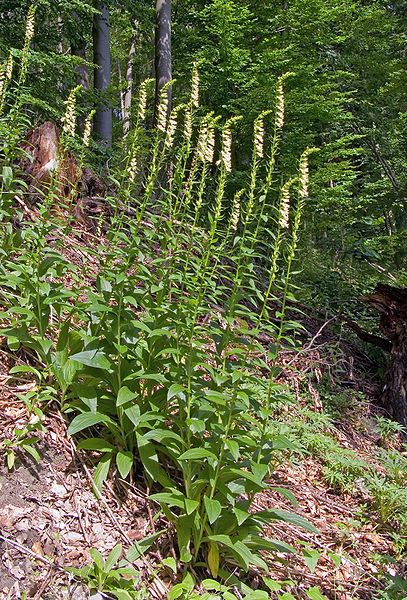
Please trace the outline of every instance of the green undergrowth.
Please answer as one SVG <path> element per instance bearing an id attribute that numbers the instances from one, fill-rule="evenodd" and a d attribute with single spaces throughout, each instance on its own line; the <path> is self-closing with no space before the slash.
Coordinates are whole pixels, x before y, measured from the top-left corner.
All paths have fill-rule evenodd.
<path id="1" fill-rule="evenodd" d="M 297 172 L 284 177 L 276 170 L 284 118 L 284 76 L 278 81 L 275 107 L 260 114 L 254 123 L 252 164 L 246 188 L 233 190 L 232 147 L 233 128 L 241 117 L 233 117 L 222 124 L 214 114 L 203 115 L 197 103 L 199 76 L 194 68 L 190 103 L 168 110 L 168 84 L 162 89 L 155 128 L 146 132 L 145 124 L 151 81 L 141 84 L 135 128 L 124 142 L 124 151 L 111 181 L 115 194 L 105 199 L 106 217 L 94 225 L 101 244 L 77 242 L 73 233 L 74 219 L 57 216 L 76 200 L 80 183 L 63 180 L 63 163 L 68 151 L 75 152 L 80 168 L 88 161 L 92 112 L 86 121 L 82 141 L 76 135 L 76 107 L 81 87 L 74 88 L 67 99 L 62 130 L 60 154 L 46 182 L 26 182 L 18 161 L 31 155 L 21 144 L 28 123 L 22 114 L 29 113 L 24 92 L 36 11 L 30 10 L 23 53 L 17 74 L 11 58 L 2 68 L 1 109 L 0 299 L 2 307 L 2 334 L 10 351 L 28 358 L 10 370 L 10 382 L 35 380 L 36 390 L 21 397 L 28 412 L 28 423 L 2 444 L 9 468 L 14 468 L 15 458 L 24 451 L 39 460 L 35 445 L 48 405 L 57 406 L 69 424 L 68 433 L 76 439 L 78 450 L 89 452 L 95 461 L 94 494 L 101 496 L 106 478 L 116 477 L 134 482 L 148 481 L 152 508 L 164 517 L 174 533 L 176 557 L 184 570 L 199 569 L 218 581 L 254 570 L 267 573 L 267 563 L 276 552 L 295 553 L 290 543 L 265 536 L 264 527 L 275 521 L 294 523 L 316 534 L 316 528 L 298 514 L 277 508 L 254 509 L 255 495 L 268 490 L 274 451 L 290 443 L 282 436 L 276 437 L 270 428 L 272 408 L 290 394 L 276 380 L 280 347 L 292 343 L 292 325 L 285 320 L 303 207 L 307 197 L 310 148 L 300 155 Z M 99 592 L 112 578 L 100 556 L 93 552 L 95 566 L 83 573 L 96 579 Z M 273 325 L 269 320 L 269 305 L 278 290 L 283 302 Z M 276 342 L 265 348 L 257 340 L 260 329 L 267 332 Z M 296 506 L 295 498 L 287 489 L 278 490 Z M 129 590 L 112 591 L 118 597 L 129 597 Z M 76 262 L 70 258 L 69 248 L 81 256 Z M 36 209 L 28 212 L 26 205 L 36 199 Z M 106 563 L 117 564 L 116 550 Z"/>
<path id="2" fill-rule="evenodd" d="M 106 216 L 95 223 L 95 231 L 78 233 L 70 209 L 78 194 L 78 182 L 68 182 L 68 197 L 62 193 L 60 165 L 68 150 L 74 151 L 81 168 L 90 160 L 89 138 L 92 113 L 87 119 L 82 140 L 76 134 L 76 105 L 81 89 L 75 88 L 66 101 L 60 156 L 48 182 L 33 191 L 19 169 L 20 159 L 30 154 L 20 144 L 30 123 L 24 94 L 33 18 L 31 14 L 18 75 L 8 62 L 2 70 L 0 126 L 0 275 L 1 333 L 17 364 L 9 371 L 10 383 L 35 381 L 35 388 L 19 397 L 27 409 L 28 420 L 1 445 L 10 470 L 24 451 L 40 461 L 36 441 L 45 434 L 43 419 L 50 405 L 61 412 L 78 447 L 94 461 L 94 494 L 101 496 L 106 479 L 117 478 L 142 486 L 147 482 L 154 516 L 165 520 L 173 535 L 174 549 L 157 569 L 168 568 L 176 580 L 168 598 L 195 598 L 197 584 L 206 598 L 289 599 L 291 593 L 267 578 L 270 563 L 299 550 L 285 540 L 268 537 L 264 529 L 276 522 L 294 524 L 317 536 L 318 530 L 295 510 L 298 501 L 290 490 L 271 484 L 274 468 L 310 455 L 320 459 L 328 486 L 350 493 L 360 478 L 367 484 L 381 527 L 405 520 L 404 463 L 393 451 L 384 479 L 351 451 L 346 451 L 336 442 L 331 417 L 296 407 L 290 390 L 279 382 L 281 348 L 295 348 L 301 324 L 286 319 L 286 303 L 291 298 L 302 211 L 308 195 L 310 149 L 302 150 L 295 173 L 281 173 L 278 168 L 284 117 L 284 75 L 278 80 L 275 107 L 260 114 L 254 124 L 251 169 L 243 188 L 236 188 L 232 164 L 232 136 L 239 116 L 222 123 L 214 114 L 204 115 L 197 103 L 199 78 L 194 68 L 190 103 L 168 110 L 168 85 L 162 91 L 154 130 L 145 129 L 149 80 L 141 86 L 135 127 L 126 140 L 111 177 L 112 196 L 105 198 Z M 93 563 L 74 573 L 97 591 L 107 591 L 119 599 L 141 597 L 136 575 L 130 566 L 167 532 L 161 530 L 123 554 L 120 545 L 105 559 L 93 550 Z M 294 506 L 293 512 L 276 507 L 258 510 L 255 498 L 272 490 Z M 304 591 L 311 600 L 323 597 L 316 587 Z M 250 589 L 254 574 L 260 574 L 256 590 Z M 260 343 L 260 332 L 267 334 L 269 343 Z M 283 417 L 285 406 L 292 412 L 289 421 Z M 35 195 L 35 210 L 26 210 Z"/>

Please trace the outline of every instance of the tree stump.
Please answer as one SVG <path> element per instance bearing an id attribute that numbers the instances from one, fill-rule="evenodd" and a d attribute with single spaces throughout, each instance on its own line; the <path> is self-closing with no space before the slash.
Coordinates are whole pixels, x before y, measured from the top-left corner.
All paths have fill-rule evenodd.
<path id="1" fill-rule="evenodd" d="M 40 201 L 47 194 L 50 184 L 54 180 L 55 210 L 63 207 L 72 210 L 76 219 L 89 229 L 95 229 L 96 223 L 103 214 L 109 215 L 109 205 L 103 200 L 107 190 L 102 180 L 89 168 L 82 168 L 71 152 L 63 149 L 60 142 L 60 131 L 55 123 L 47 121 L 28 132 L 26 139 L 22 147 L 25 152 L 25 157 L 20 161 L 20 166 L 29 185 L 28 191 L 32 202 Z M 68 206 L 66 200 L 70 200 Z"/>
<path id="2" fill-rule="evenodd" d="M 398 288 L 379 283 L 373 293 L 366 297 L 365 301 L 373 306 L 381 314 L 380 323 L 381 331 L 391 344 L 391 360 L 385 378 L 385 384 L 382 397 L 383 403 L 391 418 L 407 428 L 407 288 Z"/>
<path id="3" fill-rule="evenodd" d="M 76 189 L 82 177 L 82 172 L 77 162 L 71 154 L 63 152 L 60 143 L 60 134 L 58 128 L 54 123 L 47 121 L 29 132 L 23 147 L 27 155 L 23 161 L 22 168 L 30 183 L 29 193 L 34 194 L 42 191 L 46 191 L 55 173 L 58 179 L 57 194 L 62 197 L 68 198 L 72 191 Z"/>

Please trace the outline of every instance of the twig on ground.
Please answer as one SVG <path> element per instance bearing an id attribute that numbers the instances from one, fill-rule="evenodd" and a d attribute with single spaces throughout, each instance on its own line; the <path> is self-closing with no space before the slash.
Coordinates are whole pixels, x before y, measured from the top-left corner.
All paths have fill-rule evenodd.
<path id="1" fill-rule="evenodd" d="M 93 490 L 102 504 L 106 511 L 106 512 L 112 523 L 117 529 L 129 546 L 134 546 L 139 550 L 140 554 L 139 558 L 143 563 L 149 575 L 153 575 L 154 568 L 146 556 L 144 556 L 143 552 L 136 541 L 131 541 L 112 511 L 97 487 L 89 470 L 79 454 L 76 451 L 73 441 L 69 440 L 72 447 L 72 451 L 79 460 Z M 160 598 L 164 597 L 163 594 L 167 594 L 168 590 L 166 586 L 156 574 L 154 574 L 154 579 L 150 585 L 156 587 L 155 592 L 161 595 L 156 596 Z"/>
<path id="2" fill-rule="evenodd" d="M 65 569 L 59 565 L 53 563 L 47 559 L 29 549 L 15 541 L 8 538 L 0 534 L 0 540 L 7 544 L 16 548 L 22 552 L 28 555 L 42 563 L 47 566 L 60 571 L 65 571 Z"/>

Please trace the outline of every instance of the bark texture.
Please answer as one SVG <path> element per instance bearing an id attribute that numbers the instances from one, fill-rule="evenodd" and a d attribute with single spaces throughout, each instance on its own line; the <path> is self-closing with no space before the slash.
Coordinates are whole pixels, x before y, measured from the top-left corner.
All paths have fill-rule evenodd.
<path id="1" fill-rule="evenodd" d="M 126 72 L 126 86 L 122 96 L 122 105 L 123 131 L 125 138 L 128 134 L 130 129 L 130 119 L 132 98 L 133 86 L 133 81 L 134 59 L 136 54 L 137 34 L 137 23 L 135 23 L 132 39 L 127 61 Z"/>
<path id="2" fill-rule="evenodd" d="M 157 108 L 159 100 L 160 93 L 164 85 L 172 80 L 172 66 L 171 43 L 171 0 L 156 0 L 156 17 L 155 40 L 155 64 L 156 90 L 155 99 Z M 172 90 L 168 88 L 168 109 L 170 111 Z"/>
<path id="3" fill-rule="evenodd" d="M 97 1 L 95 6 L 99 12 L 94 15 L 93 24 L 93 59 L 96 66 L 94 73 L 94 89 L 99 94 L 94 121 L 94 132 L 96 137 L 107 146 L 111 146 L 112 142 L 112 110 L 105 96 L 105 94 L 111 82 L 111 66 L 110 43 L 109 14 L 108 8 L 103 2 Z"/>
<path id="4" fill-rule="evenodd" d="M 373 293 L 366 297 L 366 301 L 380 312 L 380 327 L 382 332 L 391 344 L 391 361 L 386 376 L 383 394 L 383 403 L 392 418 L 407 428 L 407 288 L 398 288 L 379 283 Z"/>
<path id="5" fill-rule="evenodd" d="M 29 193 L 35 197 L 37 193 L 42 193 L 46 191 L 53 177 L 56 177 L 58 182 L 57 188 L 57 192 L 59 196 L 67 198 L 71 195 L 72 190 L 76 188 L 78 183 L 81 179 L 82 173 L 77 161 L 68 153 L 63 153 L 60 144 L 60 134 L 58 128 L 54 123 L 47 121 L 29 132 L 23 147 L 31 158 L 23 161 L 21 166 L 24 172 L 24 176 L 29 180 Z"/>
<path id="6" fill-rule="evenodd" d="M 74 204 L 80 201 L 82 206 L 87 203 L 91 204 L 95 199 L 102 200 L 107 188 L 97 175 L 89 168 L 81 168 L 74 156 L 62 148 L 60 142 L 60 132 L 55 123 L 48 121 L 28 132 L 22 148 L 28 158 L 23 158 L 20 164 L 24 177 L 29 184 L 28 190 L 32 200 L 41 200 L 46 192 L 52 180 L 56 178 L 56 190 L 59 197 L 69 198 Z"/>
<path id="7" fill-rule="evenodd" d="M 77 83 L 87 90 L 90 87 L 89 82 L 89 75 L 88 68 L 86 64 L 78 64 L 75 69 L 77 74 Z M 76 56 L 86 62 L 86 42 L 83 38 L 71 44 L 71 51 L 72 55 Z"/>

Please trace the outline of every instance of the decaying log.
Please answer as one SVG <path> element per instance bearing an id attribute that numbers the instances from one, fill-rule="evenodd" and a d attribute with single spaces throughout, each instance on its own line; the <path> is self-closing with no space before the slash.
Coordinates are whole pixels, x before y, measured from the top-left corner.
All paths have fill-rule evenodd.
<path id="1" fill-rule="evenodd" d="M 55 204 L 58 209 L 58 201 L 69 199 L 72 205 L 72 213 L 86 228 L 95 229 L 95 219 L 99 220 L 103 213 L 108 214 L 109 208 L 103 198 L 106 193 L 106 186 L 98 176 L 89 168 L 81 168 L 74 156 L 62 148 L 60 141 L 60 132 L 58 128 L 53 122 L 47 121 L 29 132 L 23 145 L 25 156 L 20 165 L 29 186 L 28 190 L 31 201 L 38 201 L 47 191 L 52 180 L 56 180 L 55 185 Z"/>
<path id="2" fill-rule="evenodd" d="M 362 328 L 354 321 L 348 318 L 343 315 L 339 315 L 338 318 L 344 323 L 356 334 L 358 338 L 365 342 L 372 344 L 377 347 L 387 352 L 391 352 L 392 346 L 391 342 L 385 338 L 368 332 Z"/>
<path id="3" fill-rule="evenodd" d="M 72 191 L 78 189 L 78 184 L 82 178 L 82 172 L 75 158 L 69 153 L 62 150 L 60 143 L 60 132 L 54 123 L 47 121 L 29 132 L 23 145 L 26 155 L 22 165 L 23 171 L 29 182 L 29 190 L 30 194 L 42 193 L 46 190 L 54 176 L 57 178 L 57 194 L 65 198 L 70 197 Z"/>
<path id="4" fill-rule="evenodd" d="M 366 297 L 365 301 L 375 308 L 380 314 L 380 327 L 383 334 L 391 342 L 391 361 L 386 376 L 382 399 L 385 407 L 393 419 L 407 428 L 407 288 L 398 288 L 379 283 L 373 293 Z"/>

